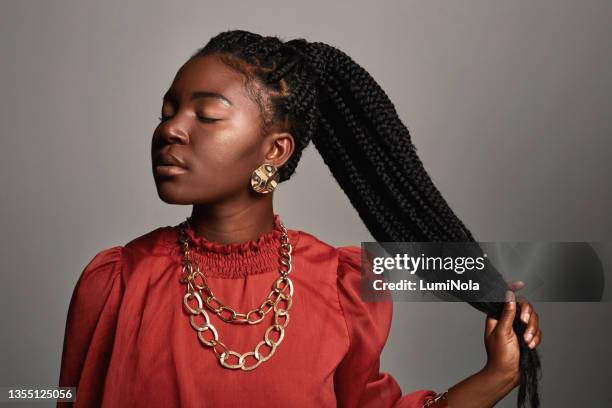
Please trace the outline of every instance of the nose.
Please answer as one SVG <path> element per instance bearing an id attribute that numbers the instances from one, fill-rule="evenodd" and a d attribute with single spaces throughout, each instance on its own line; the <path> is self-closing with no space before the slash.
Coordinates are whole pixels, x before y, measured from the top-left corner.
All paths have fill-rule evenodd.
<path id="1" fill-rule="evenodd" d="M 189 140 L 186 132 L 178 127 L 176 126 L 168 126 L 160 130 L 162 138 L 166 143 L 171 144 L 187 144 Z"/>
<path id="2" fill-rule="evenodd" d="M 188 132 L 180 126 L 179 121 L 174 120 L 170 119 L 164 123 L 157 129 L 158 133 L 157 144 L 189 144 L 189 139 Z"/>

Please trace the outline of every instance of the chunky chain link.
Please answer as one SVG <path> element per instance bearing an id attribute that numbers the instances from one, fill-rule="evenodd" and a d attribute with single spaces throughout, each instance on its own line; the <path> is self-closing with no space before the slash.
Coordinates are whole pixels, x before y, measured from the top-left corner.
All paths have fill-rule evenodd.
<path id="1" fill-rule="evenodd" d="M 292 248 L 285 225 L 280 221 L 281 235 L 281 243 L 279 251 L 279 270 L 280 276 L 273 282 L 271 291 L 258 308 L 252 309 L 245 313 L 240 313 L 217 298 L 208 284 L 208 280 L 197 264 L 195 265 L 189 245 L 189 238 L 185 230 L 190 227 L 188 219 L 179 224 L 179 237 L 178 241 L 181 247 L 182 261 L 182 274 L 179 282 L 186 284 L 186 292 L 183 298 L 184 309 L 189 313 L 189 320 L 192 327 L 196 330 L 198 339 L 213 351 L 222 366 L 231 369 L 253 370 L 263 362 L 271 358 L 279 344 L 283 341 L 290 316 L 288 311 L 291 309 L 294 290 L 292 281 L 289 277 L 292 267 Z M 223 322 L 239 324 L 259 324 L 270 311 L 274 312 L 273 324 L 266 329 L 263 340 L 258 343 L 253 350 L 242 354 L 231 350 L 220 340 L 217 330 L 211 322 L 206 309 L 212 310 Z M 235 357 L 233 363 L 228 361 L 231 357 Z M 267 353 L 262 347 L 268 347 Z M 249 363 L 248 358 L 255 361 Z"/>

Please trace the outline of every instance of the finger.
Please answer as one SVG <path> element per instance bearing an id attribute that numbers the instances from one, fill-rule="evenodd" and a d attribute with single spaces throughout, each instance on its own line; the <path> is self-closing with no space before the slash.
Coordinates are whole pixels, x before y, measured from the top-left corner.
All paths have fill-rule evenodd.
<path id="1" fill-rule="evenodd" d="M 520 318 L 523 322 L 527 324 L 529 321 L 533 308 L 531 304 L 525 299 L 524 298 L 520 298 L 519 297 L 518 302 L 520 304 L 521 312 Z"/>
<path id="2" fill-rule="evenodd" d="M 513 323 L 516 313 L 516 300 L 514 292 L 507 290 L 506 293 L 506 301 L 503 308 L 496 330 L 501 330 L 503 333 L 508 334 L 512 333 L 513 329 L 512 327 Z"/>
<path id="3" fill-rule="evenodd" d="M 529 343 L 528 347 L 531 349 L 533 349 L 538 346 L 541 342 L 542 335 L 541 331 L 538 330 L 538 331 L 531 342 Z"/>
<path id="4" fill-rule="evenodd" d="M 523 337 L 524 337 L 526 343 L 528 344 L 532 341 L 536 334 L 539 330 L 539 317 L 536 312 L 532 313 L 532 314 L 526 329 Z"/>
<path id="5" fill-rule="evenodd" d="M 508 288 L 513 291 L 521 289 L 525 286 L 524 282 L 519 280 L 514 280 L 516 281 L 507 281 Z"/>
<path id="6" fill-rule="evenodd" d="M 498 322 L 498 320 L 492 317 L 488 316 L 486 316 L 485 327 L 485 337 L 488 337 L 492 333 L 496 326 Z"/>

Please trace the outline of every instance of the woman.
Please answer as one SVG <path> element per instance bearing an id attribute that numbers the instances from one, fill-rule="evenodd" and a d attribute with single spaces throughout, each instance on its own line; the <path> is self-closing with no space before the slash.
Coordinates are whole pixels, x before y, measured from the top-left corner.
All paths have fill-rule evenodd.
<path id="1" fill-rule="evenodd" d="M 333 247 L 305 232 L 286 228 L 273 209 L 272 190 L 294 173 L 303 149 L 312 140 L 373 236 L 380 241 L 473 241 L 472 236 L 437 191 L 418 158 L 406 127 L 402 124 L 385 93 L 363 68 L 333 46 L 299 40 L 287 41 L 237 30 L 220 33 L 182 65 L 163 100 L 161 122 L 153 133 L 152 154 L 154 177 L 159 196 L 165 203 L 194 205 L 190 218 L 178 225 L 158 228 L 121 246 L 104 249 L 86 266 L 76 286 L 69 309 L 59 386 L 77 386 L 76 406 L 138 407 L 143 406 L 222 407 L 263 406 L 320 407 L 334 406 L 353 407 L 489 407 L 521 383 L 520 403 L 528 393 L 533 406 L 537 406 L 537 355 L 534 349 L 542 341 L 537 314 L 526 300 L 519 300 L 520 316 L 511 290 L 505 303 L 473 304 L 487 314 L 485 331 L 487 364 L 478 372 L 442 393 L 420 389 L 403 395 L 398 384 L 390 374 L 379 372 L 380 355 L 391 326 L 392 302 L 365 302 L 359 297 L 360 251 L 358 246 Z M 501 280 L 499 274 L 484 279 Z"/>

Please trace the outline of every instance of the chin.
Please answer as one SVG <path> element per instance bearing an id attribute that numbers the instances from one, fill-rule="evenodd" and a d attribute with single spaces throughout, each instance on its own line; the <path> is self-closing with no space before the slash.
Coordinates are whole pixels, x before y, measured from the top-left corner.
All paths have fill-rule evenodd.
<path id="1" fill-rule="evenodd" d="M 160 199 L 167 204 L 184 205 L 188 205 L 212 203 L 218 200 L 219 198 L 215 196 L 208 196 L 202 193 L 202 191 L 194 191 L 193 189 L 183 188 L 186 186 L 176 183 L 171 183 L 166 181 L 156 182 L 157 192 Z"/>
<path id="2" fill-rule="evenodd" d="M 160 180 L 156 179 L 155 181 L 158 197 L 164 202 L 168 204 L 191 204 L 194 202 L 190 199 L 191 197 L 189 195 L 181 185 L 168 180 Z"/>
<path id="3" fill-rule="evenodd" d="M 193 202 L 187 199 L 184 195 L 180 194 L 175 194 L 161 190 L 158 190 L 158 195 L 160 199 L 164 202 L 168 204 L 172 204 L 183 205 L 193 204 Z"/>

